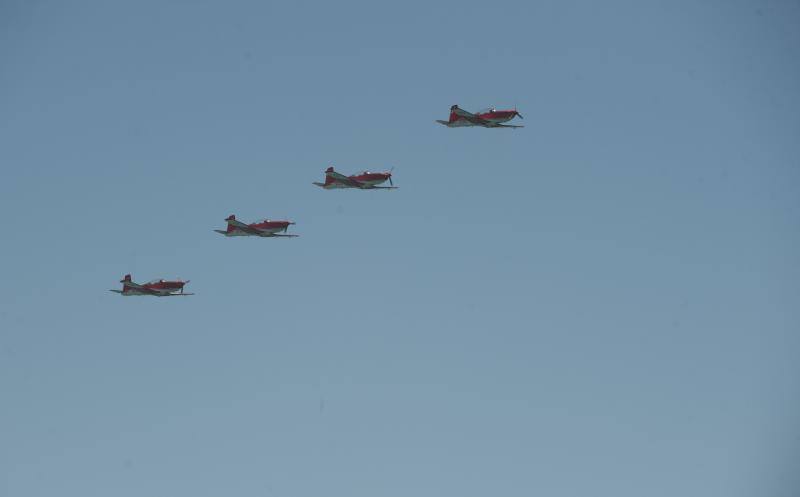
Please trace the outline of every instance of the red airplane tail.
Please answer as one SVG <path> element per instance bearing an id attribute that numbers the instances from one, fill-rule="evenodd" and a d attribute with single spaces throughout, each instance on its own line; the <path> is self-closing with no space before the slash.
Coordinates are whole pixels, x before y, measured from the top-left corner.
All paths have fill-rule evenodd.
<path id="1" fill-rule="evenodd" d="M 131 274 L 126 274 L 120 282 L 123 283 L 123 289 L 122 291 L 123 293 L 129 290 L 130 287 L 126 284 L 132 281 L 132 279 Z"/>
<path id="2" fill-rule="evenodd" d="M 230 221 L 234 221 L 236 219 L 234 214 L 233 216 L 233 214 L 226 218 L 226 220 L 228 223 L 226 232 L 229 233 L 235 230 L 234 226 L 230 223 Z"/>
<path id="3" fill-rule="evenodd" d="M 334 174 L 334 170 L 333 166 L 329 166 L 325 171 L 326 176 L 324 183 L 317 182 L 313 182 L 313 184 L 320 187 L 325 188 L 335 183 L 335 181 L 332 176 Z"/>
<path id="4" fill-rule="evenodd" d="M 335 182 L 334 181 L 334 180 L 331 173 L 335 172 L 334 171 L 334 168 L 335 167 L 331 166 L 327 168 L 325 172 L 326 174 L 325 182 L 325 186 L 327 186 Z"/>
<path id="5" fill-rule="evenodd" d="M 458 107 L 457 105 L 452 105 L 450 111 L 449 122 L 452 123 L 458 120 L 458 116 L 455 111 L 459 108 Z"/>

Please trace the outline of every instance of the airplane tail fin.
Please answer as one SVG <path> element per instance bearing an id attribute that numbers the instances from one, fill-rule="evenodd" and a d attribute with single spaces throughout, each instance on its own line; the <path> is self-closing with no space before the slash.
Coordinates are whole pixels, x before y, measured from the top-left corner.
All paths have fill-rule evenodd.
<path id="1" fill-rule="evenodd" d="M 452 105 L 450 110 L 449 121 L 447 122 L 451 123 L 456 122 L 454 121 L 458 120 L 458 116 L 456 112 L 457 109 L 459 109 L 458 105 Z"/>
<path id="2" fill-rule="evenodd" d="M 333 166 L 329 166 L 325 171 L 326 175 L 324 186 L 327 186 L 335 182 L 332 175 L 335 171 Z"/>
<path id="3" fill-rule="evenodd" d="M 225 219 L 226 223 L 227 221 L 227 230 L 223 233 L 230 233 L 234 231 L 235 229 L 231 221 L 235 221 L 236 220 L 235 215 L 232 214 Z"/>
<path id="4" fill-rule="evenodd" d="M 335 172 L 333 166 L 329 166 L 325 171 L 325 182 L 323 183 L 317 182 L 313 182 L 313 184 L 322 188 L 326 188 L 331 184 L 335 183 L 333 176 Z"/>
<path id="5" fill-rule="evenodd" d="M 132 280 L 131 274 L 126 274 L 120 282 L 121 283 L 123 284 L 123 288 L 119 293 L 123 294 L 131 288 L 126 284 L 133 281 Z"/>

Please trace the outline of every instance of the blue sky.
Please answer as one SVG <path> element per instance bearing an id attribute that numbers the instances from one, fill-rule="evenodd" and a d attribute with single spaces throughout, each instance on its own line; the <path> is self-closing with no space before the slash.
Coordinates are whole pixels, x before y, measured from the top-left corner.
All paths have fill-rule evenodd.
<path id="1" fill-rule="evenodd" d="M 800 486 L 800 375 L 798 369 L 800 301 L 800 121 L 799 6 L 794 2 L 400 2 L 70 2 L 5 0 L 0 6 L 0 205 L 6 217 L 0 273 L 0 497 L 169 495 L 199 497 L 225 495 L 395 497 L 575 496 L 795 496 Z M 448 129 L 435 124 L 455 102 L 467 109 L 517 106 L 525 117 L 523 130 Z M 394 167 L 396 192 L 323 191 L 311 185 L 331 163 L 343 172 Z M 284 240 L 225 239 L 213 232 L 231 212 L 241 219 L 288 216 L 300 238 Z M 185 277 L 196 296 L 184 299 L 123 298 L 109 292 L 126 272 L 138 279 Z"/>

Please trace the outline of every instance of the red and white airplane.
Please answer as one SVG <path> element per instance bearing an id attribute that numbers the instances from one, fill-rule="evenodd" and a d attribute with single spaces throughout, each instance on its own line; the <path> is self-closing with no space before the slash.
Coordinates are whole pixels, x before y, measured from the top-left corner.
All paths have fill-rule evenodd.
<path id="1" fill-rule="evenodd" d="M 437 120 L 435 121 L 449 127 L 463 127 L 480 126 L 490 128 L 520 128 L 525 126 L 517 125 L 510 125 L 500 124 L 511 120 L 518 116 L 521 120 L 523 117 L 516 109 L 512 110 L 497 110 L 493 108 L 482 110 L 475 114 L 471 113 L 459 108 L 458 105 L 452 105 L 450 111 L 449 121 Z"/>
<path id="2" fill-rule="evenodd" d="M 296 223 L 284 220 L 278 220 L 278 221 L 266 219 L 255 222 L 256 223 L 246 224 L 236 220 L 235 215 L 231 215 L 224 220 L 227 221 L 227 230 L 213 230 L 216 232 L 226 236 L 248 236 L 271 237 L 296 237 L 299 235 L 285 234 L 289 226 Z M 280 230 L 285 233 L 279 234 Z"/>
<path id="3" fill-rule="evenodd" d="M 123 283 L 123 290 L 109 290 L 112 292 L 118 293 L 124 296 L 141 296 L 145 295 L 161 297 L 174 296 L 189 296 L 193 293 L 184 293 L 184 287 L 189 281 L 183 281 L 179 280 L 173 281 L 168 281 L 161 279 L 151 281 L 142 285 L 133 282 L 129 273 L 119 282 Z"/>
<path id="4" fill-rule="evenodd" d="M 393 185 L 392 180 L 392 171 L 386 172 L 372 172 L 366 171 L 350 176 L 346 176 L 334 171 L 333 166 L 326 168 L 326 174 L 325 183 L 313 182 L 314 185 L 327 189 L 349 188 L 366 189 L 397 189 Z M 387 181 L 388 180 L 391 186 L 377 186 Z"/>

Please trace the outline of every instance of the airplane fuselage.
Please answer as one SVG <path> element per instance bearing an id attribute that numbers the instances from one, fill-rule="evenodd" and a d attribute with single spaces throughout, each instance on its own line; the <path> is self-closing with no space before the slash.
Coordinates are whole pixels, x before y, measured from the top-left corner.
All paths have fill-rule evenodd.
<path id="1" fill-rule="evenodd" d="M 347 177 L 364 186 L 358 187 L 338 180 L 330 176 L 326 177 L 326 184 L 321 184 L 317 183 L 317 185 L 325 189 L 367 188 L 366 189 L 375 187 L 388 181 L 391 175 L 390 173 L 374 173 L 369 172 L 351 176 Z"/>
<path id="2" fill-rule="evenodd" d="M 494 123 L 499 124 L 507 122 L 514 118 L 518 113 L 514 110 L 498 111 L 497 110 L 488 112 L 475 114 L 478 118 Z M 449 127 L 469 127 L 480 126 L 479 124 L 475 124 L 464 117 L 452 113 L 449 121 L 437 121 L 440 123 Z"/>
<path id="3" fill-rule="evenodd" d="M 288 221 L 266 221 L 258 223 L 250 224 L 250 227 L 266 234 L 274 234 L 286 230 L 291 223 Z M 257 236 L 233 226 L 231 226 L 229 231 L 225 232 L 219 231 L 226 236 Z"/>
<path id="4" fill-rule="evenodd" d="M 123 289 L 121 293 L 124 296 L 132 296 L 153 295 L 153 292 L 167 294 L 178 292 L 182 290 L 186 282 L 180 281 L 169 281 L 159 280 L 161 281 L 147 283 L 141 286 L 150 291 L 145 291 L 123 284 Z"/>

